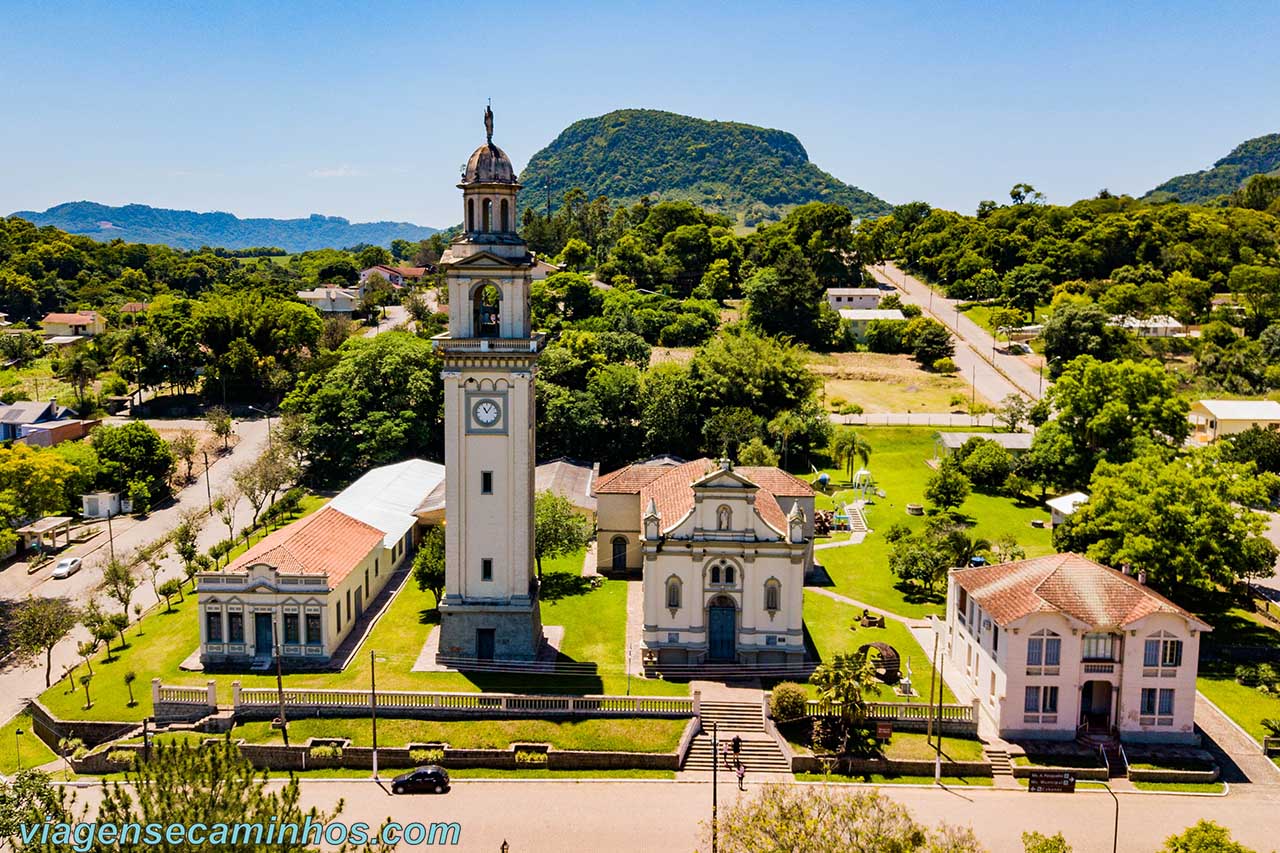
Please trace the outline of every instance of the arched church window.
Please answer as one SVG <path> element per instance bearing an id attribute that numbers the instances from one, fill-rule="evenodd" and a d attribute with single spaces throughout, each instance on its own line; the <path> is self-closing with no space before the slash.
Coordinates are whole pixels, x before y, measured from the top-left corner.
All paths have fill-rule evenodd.
<path id="1" fill-rule="evenodd" d="M 721 581 L 721 565 L 718 563 L 712 565 L 710 572 L 710 580 L 711 584 L 719 584 Z"/>
<path id="2" fill-rule="evenodd" d="M 731 565 L 726 565 L 724 568 L 724 584 L 731 585 L 735 583 L 735 568 Z"/>
<path id="3" fill-rule="evenodd" d="M 482 203 L 482 229 L 485 233 L 492 231 L 492 210 L 493 204 L 492 199 L 485 198 Z"/>
<path id="4" fill-rule="evenodd" d="M 775 579 L 771 578 L 766 583 L 764 589 L 764 606 L 765 610 L 772 614 L 777 612 L 780 608 L 780 583 Z"/>
<path id="5" fill-rule="evenodd" d="M 485 285 L 473 291 L 474 327 L 474 334 L 478 337 L 497 337 L 500 330 L 500 311 L 501 295 L 497 287 L 490 285 Z"/>
<path id="6" fill-rule="evenodd" d="M 612 541 L 611 567 L 615 570 L 622 570 L 626 569 L 627 546 L 627 539 L 622 536 L 615 536 Z"/>
<path id="7" fill-rule="evenodd" d="M 716 522 L 716 529 L 719 531 L 727 531 L 732 529 L 732 512 L 729 506 L 723 505 L 717 509 Z"/>
<path id="8" fill-rule="evenodd" d="M 467 231 L 475 231 L 474 205 L 474 201 L 471 199 L 467 199 L 466 206 Z"/>
<path id="9" fill-rule="evenodd" d="M 509 224 L 509 203 L 507 199 L 503 199 L 500 203 L 500 228 L 501 232 L 505 233 L 510 231 Z"/>

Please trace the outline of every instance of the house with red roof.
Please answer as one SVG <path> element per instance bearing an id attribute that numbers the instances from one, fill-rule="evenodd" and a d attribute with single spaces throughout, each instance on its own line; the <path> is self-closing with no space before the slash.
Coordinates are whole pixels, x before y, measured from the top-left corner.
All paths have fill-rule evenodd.
<path id="1" fill-rule="evenodd" d="M 962 671 L 967 684 L 1006 739 L 1035 738 L 1070 740 L 1082 735 L 1141 742 L 1195 743 L 1194 712 L 1200 636 L 1212 628 L 1146 585 L 1144 575 L 1110 568 L 1078 554 L 1064 553 L 1003 564 L 953 569 L 949 576 L 944 642 L 947 658 Z"/>
<path id="2" fill-rule="evenodd" d="M 348 636 L 360 637 L 362 619 L 399 568 L 405 566 L 424 529 L 417 510 L 428 494 L 443 484 L 444 468 L 437 463 L 414 459 L 372 469 L 319 510 L 267 535 L 220 571 L 201 572 L 196 576 L 201 638 L 200 658 L 205 667 L 269 669 L 278 654 L 287 668 L 322 668 Z"/>
<path id="3" fill-rule="evenodd" d="M 716 664 L 777 665 L 799 664 L 804 661 L 802 584 L 813 563 L 814 492 L 807 483 L 777 468 L 738 466 L 703 458 L 688 463 L 666 457 L 618 469 L 595 482 L 600 571 L 615 574 L 640 574 L 643 580 L 644 617 L 643 636 L 646 667 Z"/>
<path id="4" fill-rule="evenodd" d="M 106 322 L 100 313 L 88 310 L 73 312 L 55 312 L 45 315 L 41 322 L 42 329 L 47 337 L 92 337 L 106 332 Z"/>

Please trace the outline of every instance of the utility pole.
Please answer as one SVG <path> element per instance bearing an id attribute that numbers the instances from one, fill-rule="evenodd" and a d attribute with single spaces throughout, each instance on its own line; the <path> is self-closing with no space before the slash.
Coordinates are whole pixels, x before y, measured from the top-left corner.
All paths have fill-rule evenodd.
<path id="1" fill-rule="evenodd" d="M 108 505 L 107 520 L 109 535 L 109 551 L 110 559 L 114 562 L 115 558 L 114 549 L 114 540 L 111 520 L 113 515 L 110 505 Z"/>
<path id="2" fill-rule="evenodd" d="M 931 667 L 930 690 L 927 708 L 931 710 L 933 706 L 935 685 L 937 678 L 937 667 L 932 665 L 938 661 L 938 646 L 939 638 L 935 630 L 933 654 L 931 658 Z M 927 744 L 931 746 L 933 742 L 933 717 L 931 712 L 927 716 Z"/>
<path id="3" fill-rule="evenodd" d="M 941 749 L 943 737 L 942 726 L 942 710 L 945 682 L 945 650 L 942 650 L 937 669 L 937 673 L 942 682 L 939 687 L 937 708 L 938 712 L 937 741 L 935 756 L 935 784 L 940 784 L 941 770 Z"/>
<path id="4" fill-rule="evenodd" d="M 377 706 L 376 695 L 376 680 L 375 676 L 376 652 L 371 649 L 370 654 L 371 669 L 370 673 L 371 685 L 371 711 L 372 733 L 372 767 L 374 780 L 378 779 L 377 721 L 376 710 Z"/>
<path id="5" fill-rule="evenodd" d="M 719 756 L 718 722 L 713 722 L 713 783 L 712 826 L 712 838 L 711 847 L 712 853 L 718 853 L 718 779 L 720 755 Z"/>
<path id="6" fill-rule="evenodd" d="M 272 623 L 273 631 L 273 644 L 276 662 L 279 717 L 284 745 L 289 747 L 289 742 L 282 681 L 282 665 L 278 638 L 275 634 L 276 623 L 274 618 Z"/>
<path id="7" fill-rule="evenodd" d="M 206 486 L 208 506 L 210 516 L 212 516 L 213 511 L 212 506 L 211 485 L 209 472 L 210 468 L 207 451 L 202 451 L 205 464 Z"/>

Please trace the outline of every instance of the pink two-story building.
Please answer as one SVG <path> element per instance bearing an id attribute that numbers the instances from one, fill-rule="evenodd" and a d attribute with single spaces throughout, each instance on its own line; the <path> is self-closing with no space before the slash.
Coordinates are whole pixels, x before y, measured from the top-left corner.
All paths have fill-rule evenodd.
<path id="1" fill-rule="evenodd" d="M 1142 583 L 1140 578 L 1102 565 L 1080 555 L 1067 553 L 996 565 L 951 570 L 949 581 L 944 641 L 949 659 L 959 668 L 1005 738 L 1073 739 L 1082 733 L 1116 736 L 1127 741 L 1195 743 L 1194 720 L 1195 688 L 1200 635 L 1212 628 Z"/>

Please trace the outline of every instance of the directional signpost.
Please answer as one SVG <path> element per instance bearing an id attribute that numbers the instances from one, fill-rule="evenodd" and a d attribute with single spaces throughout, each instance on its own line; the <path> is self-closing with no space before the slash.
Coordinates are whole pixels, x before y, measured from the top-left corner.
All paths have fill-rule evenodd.
<path id="1" fill-rule="evenodd" d="M 1028 791 L 1035 793 L 1074 793 L 1076 781 L 1073 773 L 1062 771 L 1032 771 L 1028 781 Z"/>

